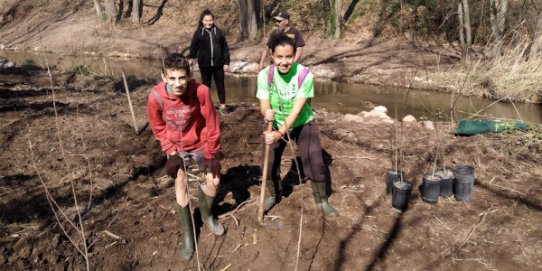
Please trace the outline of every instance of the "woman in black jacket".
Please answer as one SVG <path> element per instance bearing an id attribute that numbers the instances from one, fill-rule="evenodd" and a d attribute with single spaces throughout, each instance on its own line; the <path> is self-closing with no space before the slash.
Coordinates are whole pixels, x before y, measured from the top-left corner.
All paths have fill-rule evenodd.
<path id="1" fill-rule="evenodd" d="M 224 72 L 229 71 L 230 57 L 229 50 L 225 34 L 222 30 L 215 26 L 214 21 L 214 15 L 210 10 L 206 9 L 200 15 L 199 27 L 194 33 L 191 43 L 189 56 L 191 65 L 197 56 L 203 84 L 211 88 L 211 78 L 214 77 L 220 104 L 219 112 L 222 116 L 225 112 L 225 97 Z"/>

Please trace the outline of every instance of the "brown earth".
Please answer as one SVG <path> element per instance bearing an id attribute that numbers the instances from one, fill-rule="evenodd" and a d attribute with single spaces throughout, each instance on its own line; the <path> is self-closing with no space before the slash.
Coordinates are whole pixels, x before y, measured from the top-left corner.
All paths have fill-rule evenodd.
<path id="1" fill-rule="evenodd" d="M 329 168 L 331 187 L 330 201 L 340 213 L 339 218 L 323 218 L 313 204 L 310 184 L 304 179 L 300 185 L 291 150 L 286 152 L 282 164 L 286 196 L 268 214 L 276 219 L 262 226 L 257 222 L 260 170 L 262 120 L 254 106 L 240 104 L 232 106 L 232 112 L 221 119 L 224 158 L 219 213 L 228 233 L 222 237 L 214 237 L 206 227 L 198 227 L 199 259 L 204 270 L 297 270 L 317 270 L 536 270 L 542 268 L 542 182 L 542 144 L 536 134 L 504 134 L 457 137 L 450 133 L 453 129 L 449 124 L 437 123 L 438 133 L 414 126 L 395 124 L 348 122 L 343 116 L 317 109 L 325 158 Z M 179 249 L 183 234 L 176 211 L 172 182 L 162 170 L 165 158 L 146 123 L 146 104 L 149 82 L 133 80 L 129 82 L 140 134 L 135 134 L 121 81 L 53 72 L 55 91 L 53 97 L 45 70 L 16 68 L 0 71 L 0 143 L 3 150 L 0 154 L 0 270 L 84 270 L 85 262 L 67 236 L 84 252 L 80 236 L 63 215 L 77 225 L 82 221 L 91 270 L 197 270 L 196 254 L 190 262 L 181 261 Z M 418 189 L 422 173 L 430 172 L 437 153 L 443 154 L 442 164 L 449 167 L 459 164 L 469 164 L 475 167 L 475 182 L 472 202 L 468 204 L 442 198 L 434 205 L 423 202 Z M 385 171 L 392 167 L 391 138 L 395 132 L 403 142 L 401 166 L 414 185 L 409 209 L 401 213 L 391 207 L 391 196 L 385 193 Z M 201 225 L 195 196 L 198 179 L 193 178 L 190 187 L 197 223 Z M 54 208 L 61 222 L 57 221 L 48 201 L 45 187 L 61 210 Z M 78 198 L 75 205 L 72 190 Z"/>

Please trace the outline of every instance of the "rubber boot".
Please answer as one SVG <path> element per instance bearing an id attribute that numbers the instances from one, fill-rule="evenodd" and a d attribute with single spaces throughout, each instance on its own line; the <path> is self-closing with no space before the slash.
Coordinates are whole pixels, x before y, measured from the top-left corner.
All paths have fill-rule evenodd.
<path id="1" fill-rule="evenodd" d="M 190 260 L 194 251 L 194 233 L 193 229 L 192 218 L 189 205 L 183 207 L 179 206 L 179 212 L 181 220 L 181 224 L 183 231 L 183 245 L 180 250 L 182 258 L 187 261 Z"/>
<path id="2" fill-rule="evenodd" d="M 210 196 L 205 194 L 202 189 L 202 187 L 200 184 L 198 191 L 199 206 L 202 220 L 212 233 L 217 236 L 222 236 L 225 232 L 223 225 L 213 216 L 212 212 L 214 200 L 215 197 Z"/>
<path id="3" fill-rule="evenodd" d="M 266 182 L 266 189 L 268 190 L 270 195 L 264 199 L 264 210 L 267 211 L 278 202 L 281 196 L 281 186 L 280 188 L 281 181 L 279 180 L 272 180 Z"/>
<path id="4" fill-rule="evenodd" d="M 316 182 L 312 181 L 311 183 L 313 191 L 314 200 L 318 208 L 323 212 L 325 216 L 338 216 L 338 213 L 336 209 L 332 206 L 330 204 L 327 200 L 326 191 L 326 183 L 324 182 Z"/>

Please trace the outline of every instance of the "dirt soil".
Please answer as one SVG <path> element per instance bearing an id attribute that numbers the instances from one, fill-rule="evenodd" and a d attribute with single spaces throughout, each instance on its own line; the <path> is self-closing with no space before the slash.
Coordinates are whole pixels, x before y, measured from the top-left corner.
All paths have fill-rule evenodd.
<path id="1" fill-rule="evenodd" d="M 415 126 L 395 124 L 349 122 L 341 115 L 316 109 L 331 188 L 330 201 L 341 214 L 336 218 L 324 218 L 314 206 L 309 182 L 298 176 L 293 160 L 296 156 L 288 149 L 282 162 L 285 196 L 268 214 L 266 225 L 261 226 L 257 220 L 259 194 L 262 121 L 255 106 L 234 104 L 230 114 L 221 118 L 223 169 L 218 212 L 227 232 L 223 237 L 215 237 L 201 223 L 195 195 L 199 176 L 196 172 L 189 186 L 198 230 L 198 254 L 202 270 L 357 270 L 542 270 L 542 165 L 541 146 L 521 144 L 524 134 L 504 134 L 455 137 L 449 124 L 437 123 L 438 133 Z M 64 217 L 68 218 L 75 227 L 83 226 L 91 270 L 198 270 L 197 256 L 188 262 L 182 262 L 179 249 L 183 234 L 177 214 L 172 180 L 162 170 L 165 159 L 146 122 L 146 104 L 149 82 L 129 81 L 139 133 L 135 134 L 122 82 L 53 71 L 55 91 L 51 91 L 47 70 L 14 68 L 0 71 L 0 143 L 3 150 L 0 154 L 0 270 L 85 270 L 82 237 Z M 430 172 L 437 152 L 444 156 L 439 162 L 448 167 L 458 164 L 469 164 L 475 168 L 475 182 L 471 204 L 440 198 L 437 204 L 426 204 L 420 197 L 421 174 Z M 385 172 L 392 167 L 391 142 L 394 133 L 402 144 L 401 168 L 414 186 L 409 208 L 402 213 L 391 207 L 391 196 L 385 193 Z"/>

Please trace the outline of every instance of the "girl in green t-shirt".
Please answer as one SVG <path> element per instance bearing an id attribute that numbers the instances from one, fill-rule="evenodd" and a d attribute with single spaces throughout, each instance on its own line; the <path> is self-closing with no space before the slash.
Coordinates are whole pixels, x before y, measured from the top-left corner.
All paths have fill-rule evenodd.
<path id="1" fill-rule="evenodd" d="M 273 121 L 273 131 L 264 133 L 264 142 L 263 147 L 270 144 L 270 149 L 268 158 L 267 187 L 271 195 L 265 199 L 264 205 L 266 210 L 270 209 L 273 205 L 280 201 L 280 163 L 282 154 L 289 140 L 294 140 L 298 146 L 302 160 L 304 175 L 311 179 L 315 203 L 323 212 L 327 216 L 338 216 L 337 210 L 327 202 L 325 168 L 319 136 L 319 132 L 309 101 L 314 95 L 314 76 L 302 65 L 294 61 L 296 50 L 295 42 L 285 35 L 281 35 L 274 42 L 271 48 L 274 64 L 262 70 L 258 75 L 257 97 L 260 101 L 260 110 L 266 122 Z M 262 169 L 265 159 L 265 152 L 262 152 Z"/>

